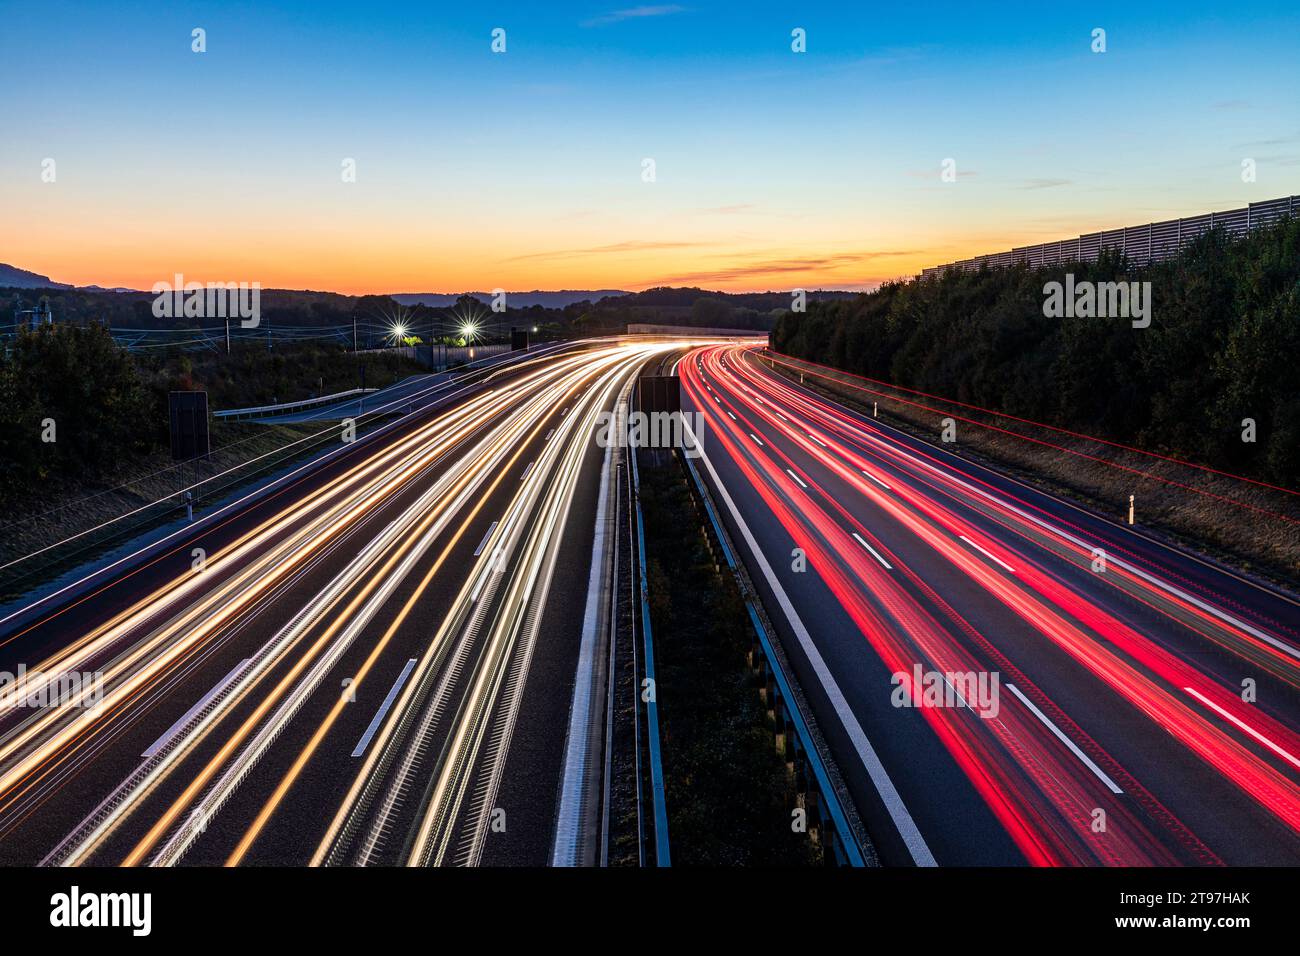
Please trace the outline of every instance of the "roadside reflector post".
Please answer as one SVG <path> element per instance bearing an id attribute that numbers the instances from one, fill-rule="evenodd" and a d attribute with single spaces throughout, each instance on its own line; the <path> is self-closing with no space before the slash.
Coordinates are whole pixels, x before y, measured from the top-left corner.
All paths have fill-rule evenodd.
<path id="1" fill-rule="evenodd" d="M 1130 494 L 1129 499 L 1128 524 L 1131 525 L 1135 524 L 1134 517 L 1134 505 L 1135 495 Z"/>
<path id="2" fill-rule="evenodd" d="M 878 417 L 878 402 L 873 402 L 873 417 Z"/>

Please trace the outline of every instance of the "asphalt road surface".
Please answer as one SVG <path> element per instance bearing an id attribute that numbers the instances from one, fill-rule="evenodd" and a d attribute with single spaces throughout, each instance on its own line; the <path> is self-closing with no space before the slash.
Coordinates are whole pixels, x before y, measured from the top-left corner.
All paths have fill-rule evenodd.
<path id="1" fill-rule="evenodd" d="M 525 363 L 427 408 L 412 395 L 414 411 L 253 502 L 198 525 L 83 593 L 67 593 L 30 614 L 0 622 L 0 668 L 27 668 L 25 695 L 0 697 L 0 862 L 32 864 L 409 864 L 544 863 L 550 850 L 557 785 L 587 578 L 602 450 L 594 442 L 597 414 L 609 408 L 630 377 L 669 346 L 611 343 Z"/>
<path id="2" fill-rule="evenodd" d="M 1139 535 L 835 404 L 767 368 L 752 350 L 720 347 L 696 351 L 682 365 L 685 408 L 703 414 L 704 469 L 886 863 L 927 865 L 1300 864 L 1300 607 L 1296 600 Z"/>

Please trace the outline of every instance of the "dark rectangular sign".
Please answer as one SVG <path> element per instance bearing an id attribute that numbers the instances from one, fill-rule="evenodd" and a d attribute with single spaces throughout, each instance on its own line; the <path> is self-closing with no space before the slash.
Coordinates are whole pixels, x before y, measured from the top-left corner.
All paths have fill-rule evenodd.
<path id="1" fill-rule="evenodd" d="M 638 389 L 639 399 L 639 410 L 646 413 L 665 412 L 672 413 L 681 411 L 680 380 L 679 376 L 644 376 L 639 379 Z"/>
<path id="2" fill-rule="evenodd" d="M 208 398 L 206 391 L 169 391 L 169 415 L 171 450 L 173 460 L 186 461 L 209 455 Z"/>

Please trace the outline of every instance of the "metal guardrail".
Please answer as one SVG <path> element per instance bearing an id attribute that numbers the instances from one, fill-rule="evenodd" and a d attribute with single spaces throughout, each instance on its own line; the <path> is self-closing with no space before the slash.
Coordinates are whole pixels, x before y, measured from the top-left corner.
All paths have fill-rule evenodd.
<path id="1" fill-rule="evenodd" d="M 831 821 L 834 837 L 829 848 L 839 863 L 854 867 L 866 867 L 866 862 L 837 791 L 807 721 L 798 704 L 783 663 L 777 654 L 753 599 L 752 592 L 746 584 L 731 545 L 701 477 L 690 458 L 683 454 L 682 459 L 689 471 L 729 568 L 737 580 L 745 606 L 775 687 L 774 709 L 795 732 L 794 758 L 803 760 L 809 770 Z"/>
<path id="2" fill-rule="evenodd" d="M 1036 267 L 1076 261 L 1087 262 L 1096 261 L 1103 250 L 1117 250 L 1138 265 L 1161 261 L 1177 255 L 1181 248 L 1212 229 L 1220 228 L 1232 235 L 1242 235 L 1254 229 L 1270 225 L 1289 215 L 1300 215 L 1300 196 L 1289 196 L 1227 211 L 1115 229 L 1083 235 L 1076 238 L 1017 248 L 1001 253 L 984 255 L 924 269 L 920 272 L 922 278 L 938 275 L 950 269 L 974 271 L 984 267 L 1004 267 L 1022 263 Z"/>
<path id="3" fill-rule="evenodd" d="M 639 471 L 635 449 L 630 449 L 629 456 L 633 481 L 633 504 L 636 522 L 639 575 L 639 598 L 641 614 L 645 676 L 650 683 L 651 693 L 646 703 L 647 730 L 654 822 L 655 857 L 656 865 L 662 867 L 671 866 L 671 861 L 666 810 L 664 777 L 660 744 L 657 705 L 657 689 L 654 666 L 654 652 L 647 579 L 647 568 L 643 518 L 640 501 Z"/>
<path id="4" fill-rule="evenodd" d="M 375 388 L 356 388 L 337 393 L 291 402 L 262 406 L 223 410 L 212 412 L 214 418 L 233 418 L 237 420 L 241 417 L 284 412 L 333 403 L 353 396 L 373 393 L 379 390 Z"/>

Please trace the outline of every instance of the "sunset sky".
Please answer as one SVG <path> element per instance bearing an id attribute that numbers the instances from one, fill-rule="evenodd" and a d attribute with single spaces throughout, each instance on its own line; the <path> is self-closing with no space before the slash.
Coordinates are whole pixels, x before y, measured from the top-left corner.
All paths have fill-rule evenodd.
<path id="1" fill-rule="evenodd" d="M 355 293 L 696 285 L 714 289 L 858 288 L 978 253 L 1300 193 L 1300 8 L 1296 3 L 844 4 L 429 3 L 45 3 L 0 4 L 0 260 L 65 282 L 146 288 L 170 276 Z M 791 52 L 791 29 L 807 30 L 807 53 Z M 207 53 L 190 52 L 194 27 L 207 31 Z M 1094 27 L 1106 29 L 1107 53 L 1090 52 Z M 506 53 L 489 49 L 496 26 L 506 29 Z M 1241 182 L 1244 158 L 1257 161 L 1257 182 Z M 941 183 L 940 163 L 956 161 L 957 181 Z M 344 159 L 356 159 L 356 183 L 341 181 Z M 56 182 L 41 181 L 45 159 L 55 160 Z M 641 179 L 645 158 L 655 161 L 656 182 Z"/>

